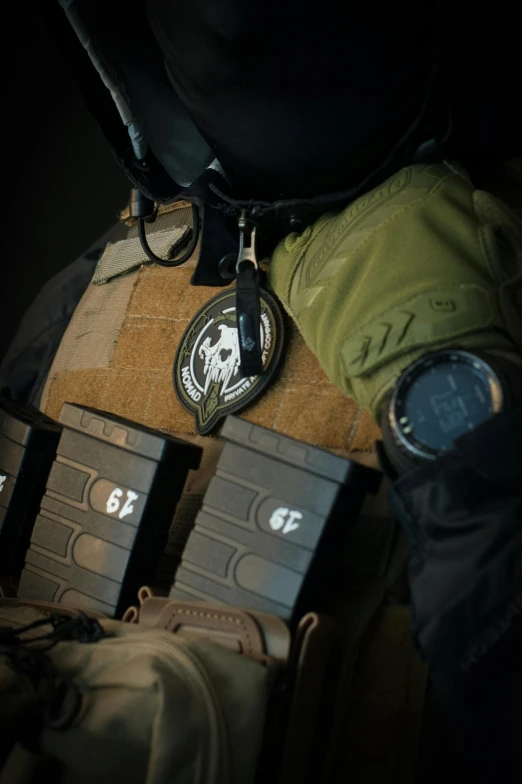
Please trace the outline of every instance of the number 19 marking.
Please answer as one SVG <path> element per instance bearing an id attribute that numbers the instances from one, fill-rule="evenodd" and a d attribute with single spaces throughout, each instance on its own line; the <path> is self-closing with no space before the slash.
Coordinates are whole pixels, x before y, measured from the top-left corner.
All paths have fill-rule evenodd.
<path id="1" fill-rule="evenodd" d="M 275 531 L 281 530 L 282 534 L 286 535 L 299 528 L 300 524 L 298 521 L 302 520 L 303 516 L 301 512 L 283 507 L 278 507 L 272 514 L 269 521 L 270 527 Z"/>
<path id="2" fill-rule="evenodd" d="M 107 501 L 106 509 L 108 514 L 112 514 L 116 512 L 120 509 L 121 502 L 120 500 L 123 495 L 123 491 L 119 488 L 115 488 L 111 493 Z M 119 519 L 122 519 L 126 516 L 133 513 L 134 509 L 133 501 L 138 501 L 139 495 L 130 489 L 126 494 L 127 497 L 118 515 Z"/>

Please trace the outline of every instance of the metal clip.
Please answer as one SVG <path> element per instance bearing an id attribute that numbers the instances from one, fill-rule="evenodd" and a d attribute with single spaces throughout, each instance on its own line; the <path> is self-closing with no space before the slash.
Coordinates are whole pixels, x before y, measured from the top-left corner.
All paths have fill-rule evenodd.
<path id="1" fill-rule="evenodd" d="M 248 222 L 247 215 L 247 211 L 242 209 L 238 223 L 240 233 L 240 237 L 238 258 L 236 266 L 236 273 L 239 274 L 239 267 L 242 262 L 247 261 L 253 264 L 256 270 L 258 268 L 258 263 L 255 251 L 256 231 L 256 226 Z"/>

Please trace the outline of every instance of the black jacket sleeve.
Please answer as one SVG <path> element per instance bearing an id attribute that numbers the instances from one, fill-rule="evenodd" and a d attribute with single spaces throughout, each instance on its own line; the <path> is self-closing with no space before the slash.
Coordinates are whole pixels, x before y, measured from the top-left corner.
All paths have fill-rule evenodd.
<path id="1" fill-rule="evenodd" d="M 413 628 L 419 650 L 428 662 L 438 701 L 454 731 L 455 739 L 478 781 L 519 781 L 522 769 L 522 405 L 498 416 L 458 441 L 453 450 L 435 461 L 396 480 L 391 489 L 392 503 L 412 546 L 410 577 Z"/>

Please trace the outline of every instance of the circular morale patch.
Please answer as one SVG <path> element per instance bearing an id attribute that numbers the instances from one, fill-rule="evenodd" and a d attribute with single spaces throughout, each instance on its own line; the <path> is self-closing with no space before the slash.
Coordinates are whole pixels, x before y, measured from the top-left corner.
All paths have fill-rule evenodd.
<path id="1" fill-rule="evenodd" d="M 261 340 L 264 371 L 262 375 L 245 378 L 241 376 L 238 333 L 236 319 L 236 292 L 235 288 L 219 294 L 206 303 L 191 321 L 181 340 L 174 362 L 173 379 L 176 395 L 184 407 L 195 415 L 197 432 L 203 435 L 208 434 L 222 418 L 245 408 L 265 391 L 277 372 L 282 358 L 284 342 L 284 325 L 282 312 L 276 300 L 264 290 L 260 290 L 261 330 Z"/>

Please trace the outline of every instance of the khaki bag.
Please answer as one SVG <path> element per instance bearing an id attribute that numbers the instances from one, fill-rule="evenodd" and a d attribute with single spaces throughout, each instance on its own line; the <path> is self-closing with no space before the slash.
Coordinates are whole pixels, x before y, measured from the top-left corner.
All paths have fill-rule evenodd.
<path id="1" fill-rule="evenodd" d="M 276 618 L 254 619 L 250 614 L 232 609 L 177 604 L 174 615 L 166 599 L 168 617 L 179 619 L 172 630 L 116 621 L 55 607 L 3 599 L 0 608 L 2 643 L 0 662 L 0 726 L 5 762 L 0 777 L 2 784 L 36 781 L 52 769 L 52 779 L 79 784 L 83 782 L 140 784 L 247 783 L 254 780 L 262 740 L 267 700 L 277 657 L 255 648 L 255 628 L 270 627 L 269 643 L 281 657 L 288 653 L 289 636 L 284 624 Z M 219 634 L 222 644 L 212 643 L 202 631 L 201 619 L 209 621 L 210 635 Z M 20 630 L 15 645 L 8 629 Z M 186 627 L 189 635 L 174 633 L 179 626 Z M 242 639 L 248 641 L 241 656 L 238 645 Z"/>

